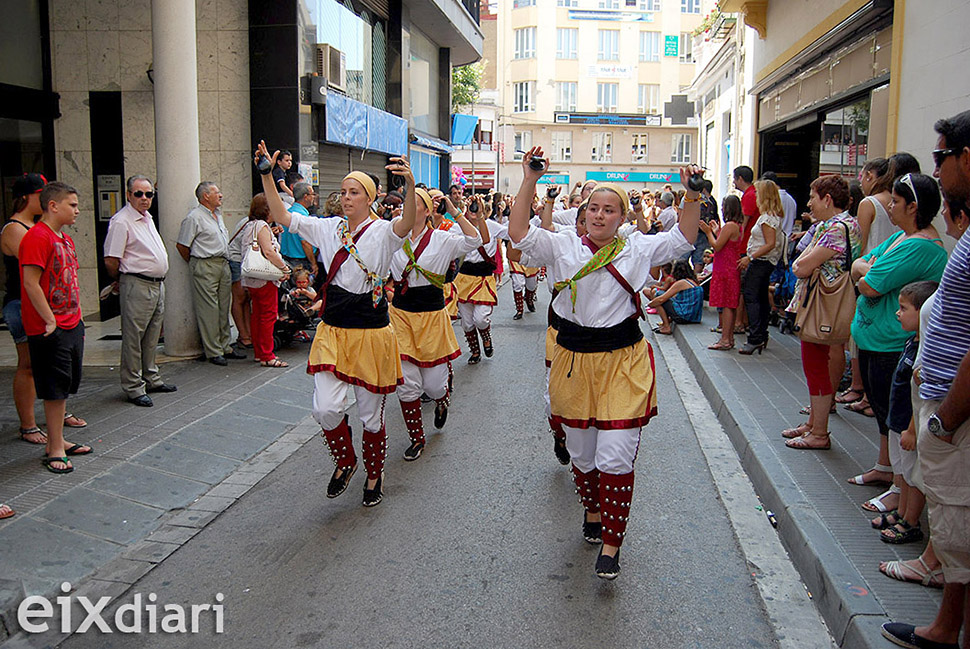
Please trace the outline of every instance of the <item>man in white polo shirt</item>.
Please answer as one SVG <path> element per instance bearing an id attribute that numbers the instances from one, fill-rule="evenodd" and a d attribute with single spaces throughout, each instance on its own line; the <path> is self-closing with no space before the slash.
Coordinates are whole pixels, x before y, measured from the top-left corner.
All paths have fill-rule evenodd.
<path id="1" fill-rule="evenodd" d="M 105 265 L 109 274 L 119 282 L 121 314 L 122 345 L 120 370 L 122 387 L 130 403 L 148 408 L 154 404 L 147 392 L 175 392 L 176 386 L 163 383 L 156 362 L 156 351 L 162 326 L 164 310 L 164 280 L 169 268 L 167 252 L 148 210 L 154 196 L 153 184 L 146 176 L 134 175 L 127 180 L 127 204 L 111 218 L 104 245 Z"/>

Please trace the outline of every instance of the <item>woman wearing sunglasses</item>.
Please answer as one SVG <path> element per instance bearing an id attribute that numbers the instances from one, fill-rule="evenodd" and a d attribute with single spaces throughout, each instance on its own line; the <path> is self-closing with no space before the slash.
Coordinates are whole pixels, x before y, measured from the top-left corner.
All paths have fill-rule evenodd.
<path id="1" fill-rule="evenodd" d="M 880 445 L 877 465 L 890 466 L 887 423 L 889 396 L 893 372 L 908 335 L 902 328 L 896 316 L 900 288 L 912 282 L 921 281 L 939 282 L 947 261 L 947 254 L 937 231 L 932 224 L 941 204 L 939 187 L 933 178 L 919 173 L 907 173 L 894 180 L 888 218 L 901 229 L 852 264 L 852 278 L 857 281 L 859 295 L 856 312 L 852 325 L 852 335 L 859 348 L 859 363 L 866 394 L 875 413 L 880 435 Z M 892 511 L 898 503 L 898 488 L 894 486 L 863 504 L 864 509 L 877 513 Z"/>

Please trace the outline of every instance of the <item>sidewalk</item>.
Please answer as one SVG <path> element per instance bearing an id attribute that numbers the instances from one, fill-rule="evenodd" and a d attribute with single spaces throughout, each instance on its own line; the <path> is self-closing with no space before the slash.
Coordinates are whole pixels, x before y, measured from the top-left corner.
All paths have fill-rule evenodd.
<path id="1" fill-rule="evenodd" d="M 871 467 L 878 450 L 878 435 L 875 420 L 840 408 L 831 417 L 832 449 L 828 451 L 800 451 L 786 448 L 779 431 L 807 419 L 797 411 L 809 401 L 802 369 L 799 340 L 770 328 L 771 341 L 763 355 L 743 356 L 737 353 L 707 350 L 718 337 L 709 329 L 717 324 L 717 311 L 706 308 L 702 324 L 676 327 L 674 338 L 654 334 L 652 343 L 663 353 L 672 353 L 675 343 L 686 358 L 703 391 L 730 438 L 766 510 L 775 512 L 778 533 L 835 639 L 844 647 L 892 647 L 879 633 L 883 621 L 903 621 L 922 625 L 934 619 L 941 600 L 941 591 L 893 580 L 878 572 L 879 561 L 917 558 L 925 543 L 898 546 L 882 543 L 868 521 L 874 516 L 861 509 L 862 502 L 882 492 L 882 488 L 848 485 L 846 479 Z"/>
<path id="2" fill-rule="evenodd" d="M 156 406 L 142 409 L 126 402 L 120 389 L 117 365 L 120 341 L 110 339 L 110 323 L 95 337 L 88 332 L 89 357 L 96 366 L 86 363 L 80 393 L 68 401 L 68 409 L 89 422 L 85 429 L 65 429 L 67 440 L 93 445 L 94 454 L 72 458 L 76 471 L 66 475 L 50 474 L 40 463 L 44 447 L 23 442 L 17 437 L 18 421 L 10 394 L 14 369 L 0 369 L 0 432 L 0 500 L 15 508 L 17 515 L 0 523 L 0 644 L 18 632 L 16 608 L 26 595 L 59 596 L 61 582 L 69 581 L 79 594 L 119 595 L 214 519 L 320 430 L 309 416 L 311 384 L 305 374 L 306 345 L 296 345 L 279 355 L 292 366 L 284 370 L 260 367 L 251 360 L 231 361 L 227 368 L 186 360 L 162 364 L 163 379 L 178 386 L 177 393 L 152 395 Z M 30 646 L 55 645 L 63 636 L 51 633 L 21 639 Z M 13 347 L 9 335 L 3 333 L 3 346 Z M 42 405 L 38 403 L 39 422 L 43 425 Z"/>

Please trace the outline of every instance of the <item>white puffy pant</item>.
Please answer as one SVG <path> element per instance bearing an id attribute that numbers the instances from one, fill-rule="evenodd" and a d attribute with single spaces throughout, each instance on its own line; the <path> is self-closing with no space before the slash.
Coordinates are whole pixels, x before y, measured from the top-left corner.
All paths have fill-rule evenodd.
<path id="1" fill-rule="evenodd" d="M 490 328 L 490 317 L 493 309 L 493 305 L 484 305 L 460 302 L 458 308 L 462 328 L 466 333 L 474 329 L 483 330 Z"/>
<path id="2" fill-rule="evenodd" d="M 398 398 L 403 402 L 411 402 L 419 399 L 423 393 L 436 400 L 442 398 L 447 394 L 448 376 L 448 363 L 442 363 L 433 367 L 420 367 L 402 359 L 402 368 L 404 383 L 397 388 Z"/>
<path id="3" fill-rule="evenodd" d="M 339 426 L 345 414 L 345 403 L 350 390 L 354 391 L 360 419 L 364 430 L 376 433 L 383 429 L 384 421 L 384 408 L 386 395 L 373 393 L 362 387 L 354 386 L 337 378 L 329 372 L 318 372 L 313 375 L 314 379 L 313 407 L 312 412 L 314 418 L 324 430 L 333 430 Z"/>
<path id="4" fill-rule="evenodd" d="M 600 430 L 595 428 L 581 429 L 563 425 L 566 435 L 566 445 L 574 465 L 585 474 L 597 468 L 602 473 L 621 475 L 632 472 L 639 447 L 641 429 Z"/>
<path id="5" fill-rule="evenodd" d="M 538 276 L 527 277 L 523 274 L 515 273 L 510 273 L 511 284 L 513 292 L 523 292 L 523 290 L 535 291 L 537 289 L 538 281 Z"/>

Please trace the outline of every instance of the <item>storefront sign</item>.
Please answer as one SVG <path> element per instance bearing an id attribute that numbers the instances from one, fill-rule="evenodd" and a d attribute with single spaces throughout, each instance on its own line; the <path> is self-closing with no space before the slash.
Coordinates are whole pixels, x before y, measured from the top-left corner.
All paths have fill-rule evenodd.
<path id="1" fill-rule="evenodd" d="M 679 172 L 668 173 L 656 172 L 631 172 L 607 171 L 605 172 L 586 172 L 586 178 L 587 182 L 591 180 L 601 182 L 607 181 L 612 182 L 660 183 L 673 183 L 680 182 Z"/>
<path id="2" fill-rule="evenodd" d="M 607 65 L 591 65 L 587 67 L 587 76 L 594 78 L 633 78 L 636 68 L 633 66 Z"/>
<path id="3" fill-rule="evenodd" d="M 569 185 L 569 174 L 546 174 L 537 181 L 537 184 L 566 185 Z"/>
<path id="4" fill-rule="evenodd" d="M 665 35 L 665 56 L 670 57 L 677 57 L 679 54 L 679 36 L 675 35 Z"/>
<path id="5" fill-rule="evenodd" d="M 590 113 L 555 113 L 555 124 L 575 124 L 633 126 L 661 126 L 661 116 L 657 115 Z"/>
<path id="6" fill-rule="evenodd" d="M 646 22 L 651 23 L 655 21 L 652 13 L 648 13 L 608 10 L 592 10 L 570 10 L 568 16 L 570 20 L 616 21 L 623 22 Z"/>

